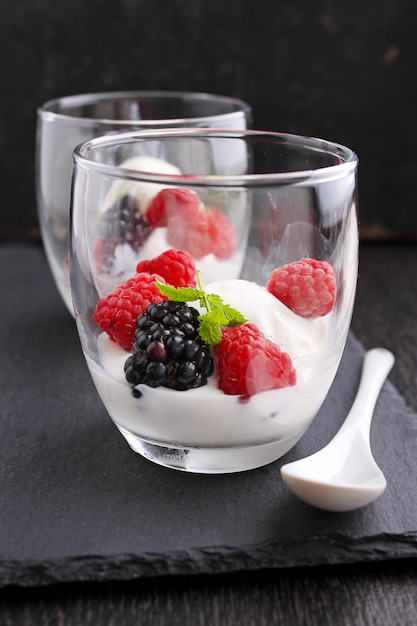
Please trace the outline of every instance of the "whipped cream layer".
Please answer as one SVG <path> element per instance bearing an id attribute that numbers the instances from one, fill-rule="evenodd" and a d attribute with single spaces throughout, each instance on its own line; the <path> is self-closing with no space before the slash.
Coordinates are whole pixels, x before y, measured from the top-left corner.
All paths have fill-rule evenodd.
<path id="1" fill-rule="evenodd" d="M 135 197 L 139 205 L 141 213 L 145 213 L 150 202 L 154 196 L 167 186 L 155 183 L 143 182 L 138 182 L 134 180 L 123 179 L 114 181 L 107 194 L 103 207 L 103 212 L 105 211 L 124 195 L 129 195 Z M 132 157 L 122 162 L 120 166 L 124 168 L 136 171 L 159 174 L 177 175 L 181 175 L 181 170 L 174 165 L 162 159 L 146 156 Z"/>
<path id="2" fill-rule="evenodd" d="M 291 356 L 297 372 L 296 386 L 259 393 L 248 399 L 224 394 L 218 387 L 214 373 L 206 386 L 182 392 L 161 387 L 154 389 L 140 384 L 141 398 L 133 397 L 130 386 L 125 380 L 123 366 L 129 355 L 103 333 L 98 337 L 98 363 L 85 356 L 99 395 L 116 425 L 137 436 L 151 441 L 189 446 L 239 446 L 268 443 L 292 438 L 306 429 L 318 411 L 327 394 L 337 369 L 343 345 L 332 330 L 332 313 L 322 319 L 306 320 L 294 314 L 263 287 L 243 280 L 236 280 L 209 284 L 206 288 L 208 292 L 218 294 L 228 303 L 237 308 L 270 339 Z"/>
<path id="3" fill-rule="evenodd" d="M 121 244 L 116 247 L 114 264 L 111 274 L 99 273 L 95 274 L 95 284 L 100 297 L 109 293 L 133 275 L 136 265 L 143 260 L 152 259 L 171 248 L 167 240 L 167 229 L 159 226 L 152 231 L 138 252 L 134 251 L 129 244 Z M 243 247 L 238 248 L 227 260 L 219 259 L 213 254 L 209 254 L 196 261 L 196 268 L 200 270 L 205 283 L 212 282 L 220 276 L 224 279 L 234 279 L 239 276 L 243 265 L 245 251 Z"/>

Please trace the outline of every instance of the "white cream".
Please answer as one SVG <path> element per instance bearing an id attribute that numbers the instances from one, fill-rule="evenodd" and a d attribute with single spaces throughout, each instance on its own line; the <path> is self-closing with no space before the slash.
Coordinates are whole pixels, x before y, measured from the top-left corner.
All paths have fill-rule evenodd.
<path id="1" fill-rule="evenodd" d="M 163 227 L 153 229 L 139 251 L 135 252 L 128 244 L 120 244 L 115 248 L 113 269 L 109 274 L 101 272 L 97 267 L 93 277 L 95 285 L 100 297 L 109 293 L 134 274 L 137 263 L 142 260 L 154 258 L 172 247 L 167 240 L 167 229 Z M 124 195 L 132 195 L 137 199 L 141 212 L 145 214 L 151 200 L 163 189 L 169 186 L 152 183 L 132 181 L 126 179 L 115 181 L 111 186 L 106 196 L 101 213 L 105 212 L 119 199 Z M 213 254 L 209 254 L 198 260 L 198 267 L 205 282 L 211 282 L 221 275 L 225 280 L 239 277 L 244 262 L 245 246 L 239 246 L 227 260 L 220 260 Z M 147 156 L 136 156 L 121 162 L 122 167 L 138 171 L 175 175 L 181 175 L 181 170 L 172 164 L 164 160 Z"/>
<path id="2" fill-rule="evenodd" d="M 231 280 L 209 284 L 205 289 L 210 293 L 217 293 L 223 301 L 241 312 L 247 320 L 253 322 L 265 335 L 269 339 L 279 346 L 281 350 L 289 354 L 300 377 L 305 378 L 304 373 L 307 367 L 310 369 L 317 361 L 317 354 L 325 343 L 329 328 L 329 318 L 306 319 L 294 313 L 267 290 L 255 283 L 243 280 Z"/>
<path id="3" fill-rule="evenodd" d="M 167 186 L 155 183 L 139 182 L 132 180 L 124 179 L 122 180 L 116 180 L 111 186 L 106 196 L 106 199 L 103 205 L 103 211 L 107 210 L 116 200 L 125 195 L 130 195 L 135 197 L 138 202 L 141 212 L 145 213 L 150 202 L 156 194 Z M 120 166 L 131 170 L 152 173 L 174 175 L 181 175 L 180 169 L 174 165 L 162 159 L 146 156 L 138 156 L 132 157 L 122 162 Z"/>
<path id="4" fill-rule="evenodd" d="M 124 376 L 123 366 L 129 354 L 114 343 L 103 332 L 98 339 L 99 365 L 86 356 L 88 366 L 100 396 L 114 422 L 123 429 L 139 437 L 156 441 L 187 446 L 234 446 L 265 443 L 293 437 L 304 432 L 322 404 L 336 372 L 343 345 L 332 332 L 332 314 L 320 320 L 306 320 L 292 313 L 264 288 L 252 283 L 239 280 L 207 285 L 207 291 L 217 293 L 227 302 L 237 308 L 292 357 L 297 373 L 297 384 L 292 387 L 259 393 L 248 400 L 224 394 L 217 386 L 215 375 L 210 378 L 208 384 L 202 388 L 181 392 L 160 387 L 156 390 L 141 384 L 142 397 L 134 398 Z"/>
<path id="5" fill-rule="evenodd" d="M 107 294 L 133 275 L 138 262 L 147 259 L 152 259 L 171 248 L 166 238 L 167 228 L 154 228 L 138 252 L 134 251 L 128 244 L 121 244 L 116 247 L 114 265 L 111 274 L 98 272 L 95 276 L 95 284 L 100 297 Z M 196 261 L 196 269 L 200 270 L 205 284 L 213 281 L 216 277 L 221 276 L 226 280 L 237 278 L 240 274 L 244 260 L 245 248 L 237 248 L 233 254 L 226 260 L 220 260 L 212 253 Z"/>

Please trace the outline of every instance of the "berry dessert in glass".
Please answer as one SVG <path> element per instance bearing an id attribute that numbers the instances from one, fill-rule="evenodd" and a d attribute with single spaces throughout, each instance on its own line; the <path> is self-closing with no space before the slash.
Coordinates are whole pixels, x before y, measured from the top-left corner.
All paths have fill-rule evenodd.
<path id="1" fill-rule="evenodd" d="M 69 279 L 68 242 L 72 152 L 75 146 L 85 140 L 119 131 L 190 127 L 204 127 L 244 129 L 250 126 L 251 108 L 246 102 L 230 97 L 202 93 L 162 91 L 121 91 L 73 95 L 50 100 L 38 108 L 37 115 L 36 150 L 36 183 L 38 214 L 43 243 L 50 268 L 57 287 L 69 311 L 73 313 Z M 140 160 L 138 164 L 133 160 L 128 166 L 151 170 L 156 167 L 159 172 L 173 173 L 171 168 L 153 157 L 146 161 Z"/>
<path id="2" fill-rule="evenodd" d="M 357 157 L 350 149 L 327 141 L 269 132 L 197 129 L 122 133 L 94 139 L 75 148 L 70 241 L 71 284 L 76 322 L 86 362 L 103 405 L 132 450 L 157 463 L 180 470 L 205 473 L 237 472 L 258 467 L 280 458 L 299 440 L 318 412 L 334 380 L 350 326 L 356 288 L 358 257 L 356 190 Z M 155 157 L 163 164 L 160 171 L 139 168 Z"/>

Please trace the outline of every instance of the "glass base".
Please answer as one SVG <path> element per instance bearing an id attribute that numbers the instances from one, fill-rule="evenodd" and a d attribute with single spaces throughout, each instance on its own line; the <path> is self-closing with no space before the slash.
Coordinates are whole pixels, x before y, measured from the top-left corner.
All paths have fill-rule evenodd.
<path id="1" fill-rule="evenodd" d="M 209 474 L 221 474 L 245 471 L 261 467 L 279 459 L 294 446 L 301 437 L 302 433 L 288 439 L 270 443 L 250 446 L 232 447 L 185 447 L 173 444 L 169 445 L 145 440 L 129 432 L 117 425 L 117 427 L 134 452 L 138 453 L 150 461 L 169 468 L 187 472 Z"/>

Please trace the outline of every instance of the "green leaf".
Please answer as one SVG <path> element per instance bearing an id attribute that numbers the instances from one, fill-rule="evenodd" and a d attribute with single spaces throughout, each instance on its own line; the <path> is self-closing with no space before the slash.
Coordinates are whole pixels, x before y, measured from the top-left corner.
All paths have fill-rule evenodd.
<path id="1" fill-rule="evenodd" d="M 225 304 L 219 295 L 206 293 L 202 283 L 201 274 L 198 273 L 198 282 L 200 289 L 188 287 L 176 287 L 164 284 L 157 281 L 156 283 L 161 294 L 165 296 L 170 300 L 181 302 L 192 302 L 199 300 L 200 306 L 208 311 L 200 316 L 200 324 L 198 332 L 203 341 L 210 345 L 218 345 L 221 340 L 223 327 L 246 323 L 247 320 L 241 313 L 229 305 Z"/>
<path id="2" fill-rule="evenodd" d="M 229 305 L 223 303 L 222 299 L 216 294 L 208 294 L 207 297 L 211 310 L 217 310 L 221 311 L 227 319 L 227 321 L 221 323 L 225 325 L 232 324 L 238 324 L 245 323 L 247 320 L 240 312 Z"/>
<path id="3" fill-rule="evenodd" d="M 179 302 L 190 302 L 201 299 L 204 295 L 202 291 L 198 289 L 187 287 L 176 287 L 169 285 L 164 284 L 156 281 L 157 286 L 162 295 L 166 296 L 168 299 Z"/>
<path id="4" fill-rule="evenodd" d="M 228 325 L 232 325 L 243 324 L 247 321 L 245 317 L 239 311 L 228 305 L 224 305 L 223 310 L 224 315 L 227 317 L 228 321 Z"/>
<path id="5" fill-rule="evenodd" d="M 204 316 L 198 329 L 199 337 L 209 345 L 215 346 L 219 344 L 222 336 L 221 325 L 214 323 L 209 319 Z"/>
<path id="6" fill-rule="evenodd" d="M 220 309 L 224 307 L 223 301 L 222 301 L 221 297 L 217 294 L 213 294 L 209 293 L 211 294 L 206 294 L 206 297 L 209 304 L 211 310 L 216 309 Z"/>
<path id="7" fill-rule="evenodd" d="M 209 323 L 220 325 L 224 325 L 224 326 L 228 325 L 228 318 L 224 315 L 223 311 L 219 309 L 219 310 L 210 311 L 207 313 L 200 316 L 200 319 L 206 321 L 206 323 L 211 322 Z"/>

